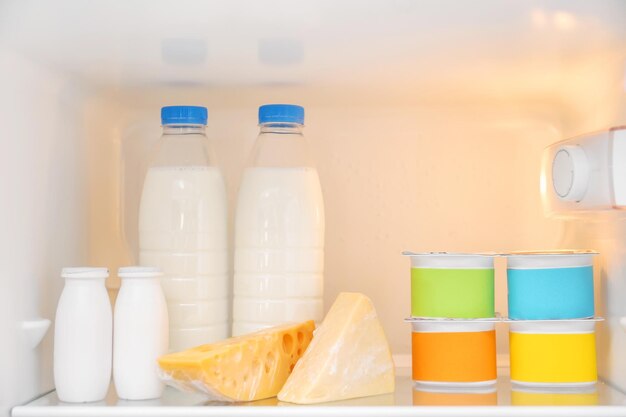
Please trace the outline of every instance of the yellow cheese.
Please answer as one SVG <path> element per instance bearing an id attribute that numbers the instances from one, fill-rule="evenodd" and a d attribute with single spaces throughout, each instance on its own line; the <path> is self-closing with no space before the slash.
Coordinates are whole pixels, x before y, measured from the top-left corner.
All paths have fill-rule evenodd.
<path id="1" fill-rule="evenodd" d="M 360 293 L 341 293 L 335 301 L 320 327 L 315 331 L 314 338 L 278 395 L 280 401 L 304 404 L 324 402 L 389 393 L 395 390 L 394 366 L 386 337 L 370 299 Z"/>
<path id="2" fill-rule="evenodd" d="M 247 335 L 231 338 L 221 342 L 199 346 L 185 351 L 164 355 L 158 359 L 161 377 L 169 384 L 184 390 L 201 391 L 209 395 L 212 399 L 226 401 L 250 401 L 272 397 L 276 395 L 311 341 L 315 325 L 312 320 L 304 323 L 278 326 Z"/>

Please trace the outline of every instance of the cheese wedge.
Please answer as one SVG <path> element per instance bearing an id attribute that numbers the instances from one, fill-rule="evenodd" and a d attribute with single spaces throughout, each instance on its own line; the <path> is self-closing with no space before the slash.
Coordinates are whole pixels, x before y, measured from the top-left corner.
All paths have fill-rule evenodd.
<path id="1" fill-rule="evenodd" d="M 199 346 L 185 351 L 164 355 L 158 359 L 161 378 L 169 384 L 183 390 L 204 392 L 213 400 L 226 401 L 249 401 L 263 399 L 275 396 L 281 388 L 291 372 L 311 341 L 315 325 L 313 321 L 303 323 L 277 326 L 247 335 L 231 338 L 218 343 Z"/>
<path id="2" fill-rule="evenodd" d="M 382 394 L 393 392 L 395 388 L 394 366 L 387 340 L 374 308 L 369 298 L 360 293 L 340 293 L 320 327 L 315 332 L 313 340 L 278 395 L 280 401 L 302 404 L 309 404 Z"/>

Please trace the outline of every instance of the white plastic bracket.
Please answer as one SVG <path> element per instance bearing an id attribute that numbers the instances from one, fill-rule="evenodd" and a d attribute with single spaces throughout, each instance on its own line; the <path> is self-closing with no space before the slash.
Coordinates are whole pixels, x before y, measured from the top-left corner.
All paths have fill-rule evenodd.
<path id="1" fill-rule="evenodd" d="M 47 332 L 50 326 L 51 322 L 49 319 L 38 319 L 22 322 L 22 331 L 27 341 L 29 347 L 32 349 L 36 348 L 41 342 L 43 338 Z"/>
<path id="2" fill-rule="evenodd" d="M 545 210 L 549 214 L 570 216 L 577 212 L 588 212 L 608 210 L 626 210 L 626 125 L 576 137 L 553 144 L 544 150 L 540 187 Z"/>

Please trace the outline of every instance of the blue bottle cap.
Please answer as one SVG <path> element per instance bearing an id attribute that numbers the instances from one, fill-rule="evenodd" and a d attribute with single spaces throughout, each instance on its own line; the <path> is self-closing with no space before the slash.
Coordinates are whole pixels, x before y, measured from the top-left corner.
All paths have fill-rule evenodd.
<path id="1" fill-rule="evenodd" d="M 259 107 L 258 118 L 260 124 L 278 122 L 304 124 L 304 108 L 298 105 L 280 104 L 267 104 Z"/>
<path id="2" fill-rule="evenodd" d="M 205 107 L 193 106 L 167 106 L 161 108 L 161 121 L 163 126 L 177 124 L 189 124 L 206 125 L 208 117 L 207 109 Z"/>

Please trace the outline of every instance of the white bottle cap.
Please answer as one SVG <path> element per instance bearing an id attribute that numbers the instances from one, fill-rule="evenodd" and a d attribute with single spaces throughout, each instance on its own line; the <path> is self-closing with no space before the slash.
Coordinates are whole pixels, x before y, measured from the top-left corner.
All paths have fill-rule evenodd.
<path id="1" fill-rule="evenodd" d="M 67 267 L 62 269 L 61 276 L 63 278 L 87 278 L 85 279 L 94 278 L 106 278 L 109 276 L 109 272 L 107 268 L 101 267 Z"/>
<path id="2" fill-rule="evenodd" d="M 155 267 L 137 266 L 131 266 L 127 267 L 123 267 L 119 268 L 118 273 L 118 277 L 123 278 L 144 278 L 159 277 L 163 275 L 159 268 Z"/>

